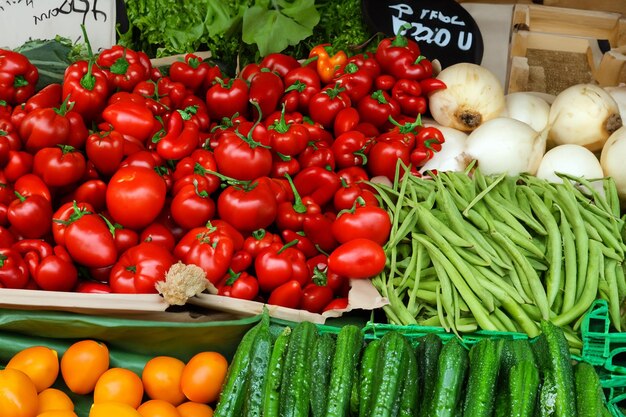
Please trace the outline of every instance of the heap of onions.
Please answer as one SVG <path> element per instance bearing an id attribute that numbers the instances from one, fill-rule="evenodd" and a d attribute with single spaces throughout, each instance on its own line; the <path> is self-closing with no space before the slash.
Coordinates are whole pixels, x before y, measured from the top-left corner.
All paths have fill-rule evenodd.
<path id="1" fill-rule="evenodd" d="M 447 88 L 436 91 L 429 96 L 429 106 L 432 116 L 440 125 L 468 132 L 472 131 L 485 122 L 501 115 L 505 109 L 506 103 L 503 88 L 498 78 L 490 71 L 482 66 L 470 63 L 458 63 L 444 69 L 438 74 L 437 78 L 445 83 Z"/>
<path id="2" fill-rule="evenodd" d="M 626 204 L 626 164 L 624 160 L 626 153 L 626 127 L 622 127 L 613 133 L 606 142 L 601 152 L 600 161 L 604 174 L 605 175 L 613 178 L 616 184 L 620 198 Z"/>
<path id="3" fill-rule="evenodd" d="M 526 92 L 509 93 L 506 97 L 506 112 L 508 117 L 527 123 L 530 127 L 539 132 L 544 130 L 547 127 L 550 110 L 550 105 L 542 98 L 534 94 Z"/>
<path id="4" fill-rule="evenodd" d="M 497 174 L 505 172 L 509 175 L 514 176 L 524 172 L 535 175 L 546 148 L 546 130 L 538 132 L 525 123 L 515 119 L 502 117 L 486 121 L 469 135 L 466 142 L 466 154 L 469 160 L 476 160 L 483 174 Z"/>
<path id="5" fill-rule="evenodd" d="M 577 144 L 583 146 L 592 151 L 600 151 L 610 135 L 622 126 L 622 122 L 616 101 L 602 88 L 592 84 L 579 84 L 569 87 L 558 94 L 550 109 L 549 120 L 550 129 L 548 138 L 556 145 L 565 144 Z"/>
<path id="6" fill-rule="evenodd" d="M 580 177 L 588 179 L 599 179 L 604 176 L 603 169 L 597 157 L 589 150 L 581 145 L 569 144 L 557 146 L 549 150 L 543 157 L 536 174 L 537 177 L 555 183 L 562 183 L 563 179 L 556 173 L 569 174 L 576 177 Z M 602 181 L 596 181 L 593 186 L 597 185 L 598 191 L 602 192 Z"/>

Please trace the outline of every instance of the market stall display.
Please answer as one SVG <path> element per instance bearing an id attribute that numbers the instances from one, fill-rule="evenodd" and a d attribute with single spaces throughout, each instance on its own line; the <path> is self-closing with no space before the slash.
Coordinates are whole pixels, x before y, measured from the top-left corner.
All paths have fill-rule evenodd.
<path id="1" fill-rule="evenodd" d="M 620 156 L 625 134 L 619 87 L 605 89 L 589 80 L 549 95 L 530 92 L 509 93 L 493 72 L 469 61 L 445 66 L 423 53 L 407 22 L 394 34 L 364 38 L 368 30 L 352 16 L 342 37 L 323 35 L 338 15 L 352 9 L 319 12 L 312 1 L 299 0 L 290 6 L 240 5 L 178 5 L 215 18 L 203 29 L 175 34 L 153 28 L 144 35 L 136 30 L 154 19 L 176 19 L 178 15 L 138 1 L 129 11 L 131 29 L 120 44 L 96 53 L 90 46 L 84 26 L 85 48 L 63 41 L 33 41 L 14 51 L 0 50 L 0 306 L 21 309 L 1 312 L 7 347 L 0 349 L 0 408 L 15 417 L 200 415 L 361 416 L 624 415 L 619 405 L 626 393 L 622 333 L 626 287 L 624 260 L 626 173 Z M 208 334 L 210 324 L 158 322 L 181 311 L 183 322 L 225 313 L 234 320 L 216 323 L 227 332 Z M 184 54 L 165 63 L 150 60 L 159 45 Z M 141 311 L 155 318 L 151 324 L 112 315 Z M 29 309 L 98 312 L 99 317 L 34 311 Z M 76 366 L 83 347 L 97 367 Z M 236 53 L 243 59 L 225 64 L 218 60 Z M 52 49 L 61 54 L 55 63 L 46 61 Z M 216 54 L 189 51 L 208 45 Z M 361 308 L 371 316 L 345 314 Z M 620 25 L 612 29 L 620 43 Z M 60 403 L 58 413 L 46 404 Z M 362 40 L 361 49 L 346 47 Z"/>

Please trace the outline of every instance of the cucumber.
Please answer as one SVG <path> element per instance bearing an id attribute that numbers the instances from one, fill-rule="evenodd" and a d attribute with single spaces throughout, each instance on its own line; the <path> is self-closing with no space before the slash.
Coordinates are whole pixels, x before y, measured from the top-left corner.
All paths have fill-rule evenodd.
<path id="1" fill-rule="evenodd" d="M 510 411 L 509 396 L 508 388 L 506 388 L 501 384 L 499 384 L 496 394 L 495 402 L 494 407 L 494 417 L 511 417 Z"/>
<path id="2" fill-rule="evenodd" d="M 418 366 L 416 355 L 408 341 L 406 341 L 405 345 L 407 361 L 407 367 L 404 373 L 404 379 L 400 397 L 400 405 L 398 415 L 400 417 L 413 417 L 417 415 L 417 409 L 419 397 Z"/>
<path id="3" fill-rule="evenodd" d="M 359 375 L 359 408 L 358 417 L 366 417 L 370 416 L 371 411 L 374 385 L 375 379 L 378 375 L 378 369 L 377 365 L 379 361 L 379 355 L 381 340 L 374 340 L 369 343 L 364 350 L 361 360 Z"/>
<path id="4" fill-rule="evenodd" d="M 469 363 L 468 352 L 457 338 L 453 338 L 444 345 L 439 356 L 437 379 L 432 401 L 427 415 L 431 417 L 451 417 L 458 416 L 457 412 L 457 408 L 461 398 L 462 389 L 465 382 Z"/>
<path id="5" fill-rule="evenodd" d="M 245 334 L 236 351 L 228 370 L 225 382 L 217 405 L 214 413 L 214 417 L 241 417 L 245 398 L 246 384 L 251 358 L 250 352 L 260 328 L 263 325 L 262 322 L 253 327 Z"/>
<path id="6" fill-rule="evenodd" d="M 552 417 L 556 415 L 556 403 L 557 391 L 556 386 L 551 376 L 547 375 L 540 387 L 538 394 L 538 400 L 536 406 L 535 417 Z"/>
<path id="7" fill-rule="evenodd" d="M 313 417 L 324 417 L 327 402 L 328 388 L 335 349 L 335 340 L 333 336 L 329 334 L 323 334 L 317 339 L 314 349 L 312 364 L 311 378 L 315 387 L 311 392 L 310 398 L 311 412 Z"/>
<path id="8" fill-rule="evenodd" d="M 540 376 L 532 349 L 528 340 L 508 340 L 504 342 L 502 366 L 502 371 L 504 384 L 508 387 L 508 398 L 510 402 L 510 411 L 509 415 L 512 417 L 532 417 L 534 412 L 540 381 Z"/>
<path id="9" fill-rule="evenodd" d="M 539 372 L 534 362 L 524 360 L 512 367 L 509 372 L 508 382 L 510 403 L 511 417 L 532 417 L 535 408 L 536 400 L 539 388 L 540 380 Z"/>
<path id="10" fill-rule="evenodd" d="M 470 359 L 470 365 L 468 387 L 465 405 L 463 412 L 463 417 L 491 417 L 493 413 L 495 393 L 501 360 L 502 341 L 493 339 L 483 339 L 471 348 L 469 355 Z"/>
<path id="11" fill-rule="evenodd" d="M 282 417 L 308 417 L 310 407 L 311 365 L 313 349 L 317 338 L 317 328 L 313 323 L 307 322 L 301 322 L 295 326 L 292 332 L 286 354 L 280 393 L 279 415 Z"/>
<path id="12" fill-rule="evenodd" d="M 534 344 L 535 351 L 539 362 L 540 370 L 544 376 L 544 389 L 541 390 L 546 392 L 548 403 L 544 405 L 548 407 L 552 404 L 551 395 L 554 390 L 554 415 L 557 417 L 574 417 L 577 415 L 576 408 L 573 367 L 571 361 L 568 344 L 562 329 L 548 321 L 542 320 L 540 325 L 542 333 Z"/>
<path id="13" fill-rule="evenodd" d="M 263 417 L 279 417 L 279 409 L 280 391 L 284 365 L 284 360 L 290 338 L 291 331 L 291 327 L 285 327 L 282 333 L 277 337 L 272 350 L 264 387 L 263 412 Z"/>
<path id="14" fill-rule="evenodd" d="M 246 390 L 243 416 L 250 417 L 261 417 L 263 408 L 264 388 L 265 380 L 272 352 L 273 340 L 270 330 L 269 315 L 264 315 L 250 351 L 250 362 L 248 376 L 246 383 Z"/>
<path id="15" fill-rule="evenodd" d="M 405 338 L 399 333 L 395 331 L 390 331 L 381 338 L 380 353 L 380 360 L 374 386 L 371 411 L 371 416 L 376 417 L 386 417 L 395 416 L 399 406 L 399 399 L 401 392 L 403 378 L 402 375 L 405 371 L 408 362 L 408 358 Z"/>
<path id="16" fill-rule="evenodd" d="M 421 417 L 429 417 L 427 413 L 432 399 L 436 383 L 438 368 L 438 363 L 439 357 L 443 344 L 440 337 L 435 334 L 429 334 L 419 339 L 417 350 L 418 370 L 419 380 L 418 378 L 419 391 L 423 397 L 419 408 Z"/>
<path id="17" fill-rule="evenodd" d="M 356 380 L 358 365 L 363 343 L 363 336 L 360 328 L 354 325 L 344 325 L 337 336 L 335 354 L 333 359 L 331 375 L 328 390 L 328 399 L 326 409 L 326 417 L 342 417 L 348 415 L 350 404 L 350 399 L 355 379 Z"/>
<path id="18" fill-rule="evenodd" d="M 584 362 L 580 362 L 574 367 L 576 394 L 576 404 L 579 417 L 602 417 L 603 409 L 603 394 L 599 378 L 593 366 Z"/>

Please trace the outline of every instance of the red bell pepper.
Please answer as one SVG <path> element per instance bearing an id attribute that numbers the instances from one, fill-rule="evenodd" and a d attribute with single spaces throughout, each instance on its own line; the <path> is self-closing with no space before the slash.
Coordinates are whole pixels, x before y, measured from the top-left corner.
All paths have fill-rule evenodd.
<path id="1" fill-rule="evenodd" d="M 188 184 L 178 190 L 171 201 L 170 208 L 173 220 L 180 226 L 186 230 L 201 226 L 214 217 L 216 210 L 216 205 L 214 201 L 206 190 L 199 188 L 198 183 Z"/>
<path id="2" fill-rule="evenodd" d="M 0 49 L 0 100 L 7 102 L 10 106 L 26 102 L 34 93 L 39 77 L 37 68 L 28 60 L 28 58 L 20 53 L 4 49 Z"/>
<path id="3" fill-rule="evenodd" d="M 312 120 L 319 123 L 326 128 L 331 128 L 338 113 L 343 109 L 351 106 L 351 101 L 345 89 L 337 83 L 333 86 L 327 86 L 318 93 L 311 97 L 309 104 L 309 114 Z"/>
<path id="4" fill-rule="evenodd" d="M 363 133 L 356 131 L 348 131 L 338 136 L 332 146 L 333 151 L 336 163 L 339 168 L 344 168 L 367 164 L 367 154 L 371 145 L 371 141 L 369 141 Z"/>
<path id="5" fill-rule="evenodd" d="M 303 290 L 299 308 L 315 313 L 321 313 L 324 309 L 332 300 L 334 296 L 333 290 L 324 283 L 323 280 L 316 280 L 306 286 Z"/>
<path id="6" fill-rule="evenodd" d="M 133 94 L 137 95 L 145 100 L 146 107 L 151 111 L 154 116 L 164 116 L 173 110 L 174 106 L 168 94 L 165 93 L 160 86 L 160 78 L 159 81 L 147 80 L 138 83 L 133 90 Z M 124 101 L 131 98 L 127 96 Z M 136 101 L 136 99 L 132 99 L 132 101 Z"/>
<path id="7" fill-rule="evenodd" d="M 8 205 L 7 213 L 7 218 L 13 229 L 26 238 L 41 238 L 48 234 L 51 229 L 52 207 L 51 201 L 40 195 L 24 196 L 15 191 L 16 199 Z"/>
<path id="8" fill-rule="evenodd" d="M 88 158 L 98 172 L 106 176 L 111 176 L 117 171 L 124 157 L 124 144 L 125 140 L 122 134 L 115 130 L 104 132 L 97 132 L 90 135 L 87 139 L 85 147 L 85 151 Z"/>
<path id="9" fill-rule="evenodd" d="M 392 90 L 392 96 L 399 104 L 403 114 L 409 116 L 415 117 L 419 114 L 425 113 L 427 109 L 427 101 L 419 82 L 415 80 L 401 79 L 397 81 Z"/>
<path id="10" fill-rule="evenodd" d="M 283 230 L 281 234 L 283 241 L 288 242 L 295 241 L 297 242 L 294 247 L 300 250 L 304 254 L 307 259 L 317 255 L 319 252 L 315 245 L 306 235 L 302 230 L 298 232 L 291 230 Z"/>
<path id="11" fill-rule="evenodd" d="M 24 107 L 25 112 L 30 112 L 39 108 L 52 107 L 59 107 L 62 101 L 62 84 L 55 83 L 47 85 L 27 100 Z"/>
<path id="12" fill-rule="evenodd" d="M 51 147 L 60 144 L 73 146 L 76 148 L 82 148 L 89 134 L 81 116 L 74 111 L 71 103 L 68 108 L 68 98 L 62 104 L 60 108 L 39 108 L 27 114 L 20 126 L 19 132 L 25 147 L 27 151 L 34 152 L 45 147 Z"/>
<path id="13" fill-rule="evenodd" d="M 298 157 L 299 164 L 301 169 L 316 166 L 331 170 L 334 170 L 336 165 L 334 154 L 329 145 L 325 142 L 320 142 L 310 141 L 308 145 L 302 153 Z"/>
<path id="14" fill-rule="evenodd" d="M 206 101 L 209 115 L 212 120 L 219 120 L 225 117 L 230 117 L 236 114 L 246 116 L 248 112 L 249 88 L 247 84 L 244 80 L 236 78 L 224 80 L 220 78 L 216 78 L 215 83 L 208 90 L 206 94 Z"/>
<path id="15" fill-rule="evenodd" d="M 380 41 L 375 52 L 375 56 L 383 72 L 389 74 L 396 76 L 398 78 L 409 78 L 394 74 L 406 70 L 405 65 L 409 62 L 414 62 L 421 54 L 420 48 L 416 42 L 403 35 L 399 34 L 392 38 L 386 38 Z"/>
<path id="16" fill-rule="evenodd" d="M 324 213 L 318 213 L 306 216 L 303 222 L 303 232 L 320 251 L 329 252 L 338 246 L 338 242 L 330 231 L 335 218 L 335 214 L 331 212 L 326 212 Z"/>
<path id="17" fill-rule="evenodd" d="M 422 94 L 427 95 L 435 91 L 447 88 L 446 84 L 442 81 L 436 78 L 428 78 L 419 81 L 420 87 L 422 91 Z"/>
<path id="18" fill-rule="evenodd" d="M 360 121 L 360 117 L 359 113 L 357 109 L 353 107 L 347 107 L 349 108 L 342 109 L 337 115 L 334 121 L 333 130 L 335 137 L 337 137 L 346 132 L 353 130 L 358 126 Z"/>
<path id="19" fill-rule="evenodd" d="M 195 120 L 191 120 L 193 108 L 186 108 L 188 109 L 173 111 L 169 119 L 167 132 L 164 136 L 157 140 L 157 152 L 163 159 L 179 160 L 190 155 L 198 147 L 199 137 L 199 127 Z"/>
<path id="20" fill-rule="evenodd" d="M 284 244 L 279 235 L 269 232 L 264 229 L 260 229 L 255 231 L 249 236 L 245 239 L 244 244 L 244 250 L 251 255 L 253 259 L 263 250 L 273 245 L 277 245 L 279 249 Z"/>
<path id="21" fill-rule="evenodd" d="M 106 208 L 106 196 L 107 184 L 103 181 L 99 179 L 90 179 L 81 184 L 70 193 L 63 196 L 62 201 L 63 203 L 75 200 L 78 203 L 87 203 L 91 205 L 95 212 L 103 212 Z"/>
<path id="22" fill-rule="evenodd" d="M 301 153 L 307 146 L 310 140 L 309 130 L 302 124 L 287 124 L 285 120 L 285 108 L 283 107 L 280 120 L 274 123 L 268 128 L 271 144 L 274 151 L 286 156 L 295 156 Z"/>
<path id="23" fill-rule="evenodd" d="M 319 76 L 315 70 L 306 66 L 292 69 L 284 77 L 285 90 L 281 101 L 285 106 L 287 112 L 299 111 L 308 113 L 309 103 L 312 97 L 320 91 L 321 85 Z"/>
<path id="24" fill-rule="evenodd" d="M 217 171 L 217 167 L 215 159 L 212 152 L 204 149 L 196 149 L 188 156 L 179 160 L 173 173 L 173 177 L 174 183 L 172 191 L 175 194 L 183 187 L 196 181 L 199 188 L 207 191 L 210 195 L 220 187 L 220 179 L 211 173 Z"/>
<path id="25" fill-rule="evenodd" d="M 63 100 L 69 99 L 73 106 L 73 110 L 81 115 L 87 120 L 96 120 L 100 115 L 106 104 L 109 92 L 109 88 L 106 73 L 97 67 L 85 29 L 83 24 L 81 27 L 88 49 L 89 61 L 81 60 L 70 65 L 66 70 L 64 75 L 62 96 Z"/>
<path id="26" fill-rule="evenodd" d="M 111 270 L 109 281 L 112 291 L 116 293 L 157 293 L 155 286 L 156 282 L 161 281 L 165 279 L 165 275 L 175 260 L 171 253 L 162 246 L 155 243 L 147 242 L 143 242 L 133 247 L 122 254 Z"/>
<path id="27" fill-rule="evenodd" d="M 396 118 L 400 115 L 401 111 L 399 103 L 387 93 L 381 90 L 377 90 L 370 95 L 366 96 L 358 102 L 358 109 L 361 121 L 370 123 L 380 129 L 386 122 L 387 124 L 389 117 Z"/>
<path id="28" fill-rule="evenodd" d="M 207 88 L 216 78 L 221 76 L 221 72 L 218 67 L 213 65 L 194 54 L 185 54 L 184 61 L 175 61 L 170 67 L 169 76 L 173 81 L 182 83 L 187 88 L 198 93 L 203 93 Z"/>
<path id="29" fill-rule="evenodd" d="M 293 247 L 298 243 L 294 240 L 284 245 L 282 248 L 278 249 L 271 247 L 265 249 L 256 257 L 254 265 L 257 277 L 261 290 L 268 293 L 287 282 L 291 280 L 295 280 L 302 285 L 306 285 L 310 279 L 305 255 L 300 250 Z"/>
<path id="30" fill-rule="evenodd" d="M 6 100 L 0 100 L 0 120 L 5 119 L 10 119 L 12 112 L 12 106 L 8 104 Z"/>
<path id="31" fill-rule="evenodd" d="M 50 291 L 71 291 L 75 286 L 78 280 L 78 272 L 66 250 L 60 246 L 53 247 L 49 244 L 42 240 L 34 239 L 24 239 L 17 242 L 13 245 L 13 249 L 22 255 L 28 267 L 30 275 L 39 288 Z"/>
<path id="32" fill-rule="evenodd" d="M 9 153 L 9 158 L 4 168 L 3 172 L 5 177 L 8 182 L 13 183 L 23 176 L 31 172 L 33 167 L 33 156 L 31 153 L 23 151 L 11 151 Z"/>
<path id="33" fill-rule="evenodd" d="M 337 212 L 338 212 L 352 208 L 355 204 L 358 206 L 379 206 L 379 203 L 374 193 L 368 189 L 358 184 L 348 184 L 342 178 L 342 187 L 338 190 L 333 198 L 333 206 Z"/>
<path id="34" fill-rule="evenodd" d="M 258 103 L 258 107 L 253 107 L 253 118 L 264 118 L 276 110 L 277 106 L 281 99 L 284 91 L 284 85 L 280 76 L 272 72 L 266 68 L 262 68 L 260 71 L 253 75 L 250 81 L 249 92 L 249 100 Z"/>
<path id="35" fill-rule="evenodd" d="M 228 270 L 233 256 L 235 252 L 235 245 L 232 239 L 227 235 L 218 231 L 206 231 L 201 233 L 195 233 L 196 229 L 192 229 L 179 243 L 176 247 L 174 253 L 178 258 L 186 264 L 193 264 L 199 266 L 206 274 L 207 279 L 216 286 Z M 195 234 L 189 237 L 189 233 Z M 184 250 L 185 246 L 189 249 Z"/>
<path id="36" fill-rule="evenodd" d="M 240 249 L 234 253 L 231 262 L 230 267 L 235 273 L 242 272 L 246 270 L 251 267 L 253 260 L 252 255 L 244 249 Z"/>
<path id="37" fill-rule="evenodd" d="M 221 281 L 218 286 L 218 295 L 228 296 L 229 297 L 247 300 L 253 300 L 257 297 L 259 290 L 258 282 L 256 278 L 244 271 L 237 272 L 231 269 L 229 269 L 228 273 Z"/>
<path id="38" fill-rule="evenodd" d="M 272 168 L 270 174 L 271 177 L 276 178 L 282 178 L 286 174 L 292 176 L 297 174 L 300 170 L 300 165 L 297 159 L 293 157 L 286 155 L 279 154 L 275 152 L 272 155 Z"/>
<path id="39" fill-rule="evenodd" d="M 388 212 L 381 207 L 371 206 L 364 206 L 362 200 L 360 205 L 356 201 L 352 208 L 340 211 L 331 226 L 332 234 L 337 241 L 342 244 L 357 238 L 367 238 L 377 243 L 382 246 L 387 242 L 391 228 L 391 221 Z"/>
<path id="40" fill-rule="evenodd" d="M 356 63 L 351 62 L 336 73 L 336 81 L 341 87 L 345 88 L 347 94 L 353 102 L 357 102 L 369 94 L 374 83 L 375 76 L 371 70 L 360 68 Z"/>
<path id="41" fill-rule="evenodd" d="M 289 55 L 278 53 L 270 53 L 264 57 L 261 61 L 259 65 L 260 68 L 266 68 L 273 72 L 277 73 L 281 78 L 285 78 L 288 73 L 293 70 L 301 67 L 300 63 L 293 57 Z"/>
<path id="42" fill-rule="evenodd" d="M 303 230 L 303 223 L 306 216 L 318 213 L 321 211 L 320 205 L 315 202 L 312 198 L 308 197 L 301 198 L 301 197 L 290 176 L 285 176 L 291 187 L 294 197 L 293 203 L 290 201 L 283 202 L 278 205 L 276 220 L 276 225 L 279 230 L 290 230 L 296 232 Z"/>
<path id="43" fill-rule="evenodd" d="M 336 173 L 321 167 L 314 166 L 303 169 L 299 172 L 293 180 L 296 189 L 301 196 L 310 198 L 321 207 L 325 206 L 329 202 L 331 201 L 335 193 L 341 186 L 341 182 Z"/>
<path id="44" fill-rule="evenodd" d="M 420 128 L 416 136 L 416 147 L 411 153 L 410 160 L 412 165 L 416 167 L 420 167 L 433 157 L 435 153 L 440 151 L 445 140 L 442 132 L 435 127 L 430 126 Z"/>
<path id="45" fill-rule="evenodd" d="M 26 288 L 30 278 L 28 267 L 20 254 L 13 249 L 4 247 L 0 249 L 0 286 L 3 288 L 22 289 Z"/>
<path id="46" fill-rule="evenodd" d="M 300 305 L 303 294 L 301 283 L 296 280 L 290 280 L 275 288 L 271 293 L 267 301 L 268 304 L 287 308 L 298 309 Z"/>
<path id="47" fill-rule="evenodd" d="M 114 46 L 101 52 L 98 56 L 97 61 L 98 66 L 103 69 L 109 83 L 110 90 L 131 91 L 140 82 L 149 79 L 152 66 L 148 57 L 144 52 L 140 52 L 134 51 L 120 45 L 114 45 Z"/>
<path id="48" fill-rule="evenodd" d="M 139 96 L 135 96 L 139 99 L 143 100 L 143 103 L 131 101 L 117 101 L 108 105 L 102 112 L 102 119 L 111 125 L 113 129 L 124 135 L 132 136 L 142 143 L 152 136 L 154 132 L 156 122 L 151 111 L 146 107 L 145 100 Z"/>

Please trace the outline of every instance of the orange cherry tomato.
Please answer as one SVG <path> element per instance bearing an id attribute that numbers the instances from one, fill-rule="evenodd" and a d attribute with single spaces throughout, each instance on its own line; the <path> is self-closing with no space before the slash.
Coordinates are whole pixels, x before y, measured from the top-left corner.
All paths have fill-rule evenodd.
<path id="1" fill-rule="evenodd" d="M 142 382 L 139 376 L 130 370 L 121 368 L 111 368 L 101 375 L 96 384 L 94 391 L 94 403 L 98 403 L 117 402 L 129 405 L 136 409 L 141 403 L 144 391 Z"/>
<path id="2" fill-rule="evenodd" d="M 108 348 L 104 344 L 91 340 L 82 340 L 71 345 L 62 356 L 61 361 L 61 374 L 66 384 L 71 391 L 77 394 L 87 394 L 93 392 L 97 381 L 102 374 L 109 368 L 109 353 Z"/>
<path id="3" fill-rule="evenodd" d="M 213 409 L 208 405 L 200 403 L 190 401 L 180 404 L 177 408 L 181 417 L 213 417 Z"/>
<path id="4" fill-rule="evenodd" d="M 106 402 L 108 403 L 93 404 L 90 410 L 89 417 L 142 417 L 140 413 L 136 409 L 131 406 L 127 404 L 116 402 Z"/>
<path id="5" fill-rule="evenodd" d="M 74 411 L 74 404 L 70 397 L 61 390 L 54 388 L 47 388 L 39 393 L 38 398 L 38 415 L 47 411 L 55 411 L 59 410 L 66 411 Z"/>
<path id="6" fill-rule="evenodd" d="M 55 382 L 59 372 L 59 363 L 58 356 L 56 351 L 47 347 L 41 346 L 34 346 L 22 350 L 13 356 L 9 361 L 6 367 L 19 370 L 25 373 L 32 381 L 35 385 L 38 393 L 49 387 Z"/>
<path id="7" fill-rule="evenodd" d="M 144 387 L 146 393 L 150 399 L 162 400 L 177 406 L 185 400 L 185 396 L 181 389 L 181 379 L 183 370 L 185 366 L 184 362 L 176 358 L 165 356 L 158 356 L 149 360 L 144 367 L 142 374 L 142 380 Z"/>
<path id="8" fill-rule="evenodd" d="M 37 417 L 78 417 L 77 414 L 72 411 L 66 410 L 49 410 L 51 411 L 46 411 L 37 415 Z"/>
<path id="9" fill-rule="evenodd" d="M 137 411 L 141 414 L 142 417 L 180 417 L 180 414 L 174 405 L 162 400 L 149 400 L 138 407 Z"/>
<path id="10" fill-rule="evenodd" d="M 35 417 L 37 413 L 38 402 L 36 386 L 25 373 L 19 370 L 8 368 L 0 371 L 0 409 L 3 415 L 14 417 Z"/>
<path id="11" fill-rule="evenodd" d="M 183 371 L 181 379 L 181 387 L 184 394 L 189 400 L 202 403 L 210 403 L 216 401 L 219 397 L 228 367 L 228 363 L 225 357 L 217 352 L 201 352 L 192 357 L 186 365 Z"/>

